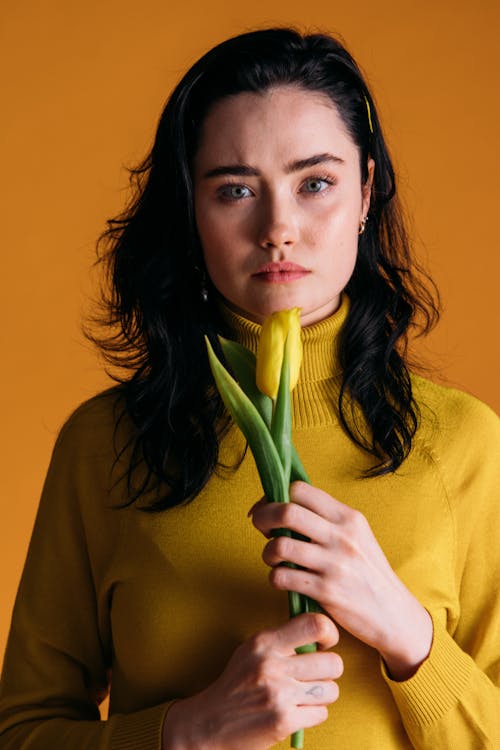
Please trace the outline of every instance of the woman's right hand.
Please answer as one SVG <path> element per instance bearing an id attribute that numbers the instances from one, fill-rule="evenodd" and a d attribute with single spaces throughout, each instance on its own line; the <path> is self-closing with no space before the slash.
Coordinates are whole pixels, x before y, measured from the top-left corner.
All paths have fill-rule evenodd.
<path id="1" fill-rule="evenodd" d="M 338 698 L 339 690 L 334 681 L 343 673 L 342 659 L 336 654 L 323 652 L 338 643 L 339 633 L 333 622 L 323 614 L 309 613 L 295 617 L 279 628 L 261 632 L 238 647 L 220 677 L 203 691 L 189 698 L 177 701 L 167 713 L 163 730 L 162 750 L 266 750 L 296 731 L 317 725 L 326 720 L 328 714 L 327 707 Z M 321 652 L 296 654 L 294 648 L 316 641 Z"/>

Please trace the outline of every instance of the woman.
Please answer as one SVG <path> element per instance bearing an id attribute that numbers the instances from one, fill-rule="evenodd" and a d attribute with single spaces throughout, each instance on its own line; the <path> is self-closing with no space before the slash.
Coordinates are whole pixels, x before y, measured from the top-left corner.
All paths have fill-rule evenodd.
<path id="1" fill-rule="evenodd" d="M 55 447 L 15 608 L 2 681 L 0 747 L 38 750 L 55 747 L 158 750 L 286 748 L 292 733 L 304 727 L 309 748 L 497 748 L 499 739 L 498 581 L 500 553 L 496 542 L 498 467 L 491 448 L 498 442 L 498 419 L 474 398 L 409 374 L 405 353 L 406 334 L 416 320 L 427 330 L 436 316 L 434 301 L 411 258 L 395 191 L 393 171 L 371 95 L 354 61 L 340 44 L 329 37 L 278 29 L 245 34 L 215 47 L 193 66 L 174 91 L 161 118 L 152 152 L 137 172 L 138 198 L 107 232 L 112 290 L 107 306 L 110 335 L 99 342 L 110 360 L 130 370 L 118 386 L 81 406 L 65 424 Z M 238 431 L 229 424 L 209 372 L 203 336 L 221 332 L 255 348 L 262 321 L 271 311 L 300 306 L 305 359 L 294 397 L 294 442 L 314 484 L 292 483 L 290 506 L 260 502 L 256 468 Z M 324 610 L 287 620 L 285 590 L 310 594 Z M 310 539 L 271 538 L 273 528 L 287 527 Z M 110 688 L 110 717 L 101 723 L 97 706 Z M 296 646 L 318 641 L 319 653 L 295 655 Z"/>

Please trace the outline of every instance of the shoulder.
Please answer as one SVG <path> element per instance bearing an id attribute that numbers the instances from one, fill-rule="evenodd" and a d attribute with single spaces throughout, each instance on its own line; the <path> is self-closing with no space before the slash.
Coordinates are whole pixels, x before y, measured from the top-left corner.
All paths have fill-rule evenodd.
<path id="1" fill-rule="evenodd" d="M 483 482 L 491 487 L 498 481 L 500 434 L 500 419 L 490 407 L 472 395 L 457 389 L 434 383 L 420 376 L 412 375 L 413 392 L 420 410 L 420 423 L 415 439 L 415 449 L 422 451 L 430 458 L 439 469 L 448 488 L 452 491 L 471 483 Z"/>
<path id="2" fill-rule="evenodd" d="M 94 522 L 101 523 L 107 509 L 122 504 L 128 499 L 126 478 L 134 441 L 133 425 L 126 411 L 124 398 L 119 388 L 111 388 L 83 402 L 69 415 L 58 434 L 45 480 L 41 505 L 51 518 L 55 512 L 69 513 L 78 506 L 78 512 L 90 528 Z"/>
<path id="3" fill-rule="evenodd" d="M 133 428 L 125 406 L 125 402 L 122 392 L 117 386 L 102 392 L 80 404 L 67 418 L 60 429 L 55 445 L 53 455 L 53 460 L 57 460 L 59 464 L 63 461 L 70 461 L 74 466 L 77 462 L 81 464 L 91 460 L 102 459 L 108 462 L 114 459 L 119 452 L 128 444 L 133 433 Z"/>
<path id="4" fill-rule="evenodd" d="M 45 480 L 37 515 L 34 536 L 37 549 L 46 550 L 48 544 L 67 544 L 66 539 L 70 539 L 75 555 L 84 554 L 91 560 L 94 571 L 103 569 L 114 552 L 118 537 L 123 531 L 123 519 L 114 511 L 127 500 L 126 483 L 123 479 L 127 467 L 126 454 L 120 451 L 116 426 L 121 424 L 120 415 L 124 408 L 123 399 L 119 390 L 114 388 L 99 394 L 81 404 L 69 415 L 59 432 Z"/>
<path id="5" fill-rule="evenodd" d="M 441 433 L 458 435 L 459 432 L 468 431 L 462 435 L 469 440 L 483 441 L 493 438 L 500 438 L 500 419 L 490 407 L 472 395 L 458 389 L 435 383 L 418 375 L 412 375 L 413 392 L 421 413 L 421 423 L 424 433 L 433 434 L 436 430 Z"/>
<path id="6" fill-rule="evenodd" d="M 116 386 L 99 393 L 77 406 L 64 422 L 59 432 L 58 442 L 79 439 L 84 440 L 88 438 L 94 441 L 101 436 L 109 436 L 115 429 L 122 419 L 127 419 L 123 394 Z"/>

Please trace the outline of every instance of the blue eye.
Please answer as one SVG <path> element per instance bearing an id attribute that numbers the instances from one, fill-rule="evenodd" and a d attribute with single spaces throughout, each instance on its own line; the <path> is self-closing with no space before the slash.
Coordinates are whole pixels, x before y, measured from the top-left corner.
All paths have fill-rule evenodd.
<path id="1" fill-rule="evenodd" d="M 322 177 L 322 178 L 317 177 L 313 177 L 308 179 L 303 183 L 303 187 L 305 190 L 305 192 L 314 193 L 318 193 L 323 192 L 326 188 L 334 183 L 331 178 Z"/>
<path id="2" fill-rule="evenodd" d="M 228 184 L 224 186 L 218 191 L 220 195 L 224 200 L 237 201 L 249 197 L 251 193 L 250 189 L 244 185 L 234 184 Z"/>

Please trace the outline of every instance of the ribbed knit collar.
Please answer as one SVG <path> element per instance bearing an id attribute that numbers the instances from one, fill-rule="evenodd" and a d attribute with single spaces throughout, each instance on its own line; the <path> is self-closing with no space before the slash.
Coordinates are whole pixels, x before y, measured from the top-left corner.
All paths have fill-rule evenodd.
<path id="1" fill-rule="evenodd" d="M 341 299 L 341 303 L 337 311 L 331 316 L 317 323 L 302 329 L 303 357 L 299 379 L 299 383 L 311 383 L 330 379 L 336 376 L 339 370 L 337 349 L 339 333 L 347 317 L 349 309 L 349 298 L 344 294 Z M 224 305 L 223 313 L 234 334 L 235 339 L 255 353 L 256 353 L 261 330 L 261 325 L 244 318 Z"/>

